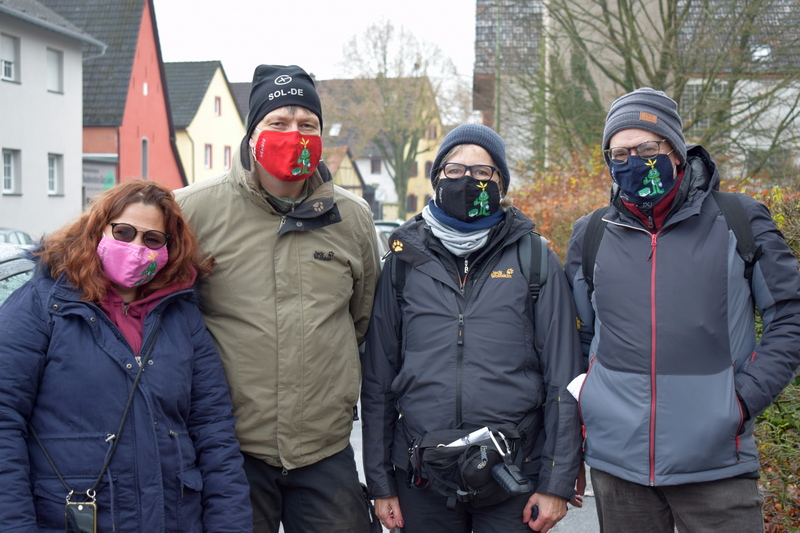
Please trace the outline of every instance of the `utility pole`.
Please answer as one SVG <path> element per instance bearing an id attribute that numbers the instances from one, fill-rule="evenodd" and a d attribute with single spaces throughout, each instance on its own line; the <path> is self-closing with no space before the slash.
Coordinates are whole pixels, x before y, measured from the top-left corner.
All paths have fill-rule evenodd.
<path id="1" fill-rule="evenodd" d="M 501 82 L 500 77 L 501 67 L 500 24 L 500 8 L 498 4 L 500 0 L 496 0 L 494 7 L 495 15 L 495 74 L 494 101 L 494 131 L 500 135 L 500 92 Z"/>

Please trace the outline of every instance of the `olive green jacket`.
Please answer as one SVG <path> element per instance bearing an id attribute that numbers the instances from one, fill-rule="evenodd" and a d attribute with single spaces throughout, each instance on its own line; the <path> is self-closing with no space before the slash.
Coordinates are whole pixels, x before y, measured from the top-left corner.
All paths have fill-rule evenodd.
<path id="1" fill-rule="evenodd" d="M 242 450 L 275 466 L 293 469 L 313 464 L 344 449 L 348 444 L 359 391 L 361 373 L 358 346 L 366 334 L 380 265 L 370 209 L 364 200 L 334 185 L 324 164 L 309 179 L 308 198 L 288 215 L 281 215 L 263 196 L 255 173 L 244 169 L 236 156 L 231 170 L 222 176 L 197 183 L 176 192 L 176 196 L 205 253 L 217 259 L 214 273 L 200 281 L 199 290 L 204 317 L 222 358 L 233 401 L 237 434 Z"/>

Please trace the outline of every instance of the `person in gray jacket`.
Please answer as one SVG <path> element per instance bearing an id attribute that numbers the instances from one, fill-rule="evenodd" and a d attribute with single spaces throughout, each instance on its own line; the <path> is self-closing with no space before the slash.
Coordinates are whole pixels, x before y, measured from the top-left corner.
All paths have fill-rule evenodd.
<path id="1" fill-rule="evenodd" d="M 800 277 L 798 263 L 763 203 L 740 193 L 729 198 L 740 201 L 757 245 L 751 280 L 745 276 L 747 266 L 736 250 L 737 240 L 717 202 L 720 174 L 709 153 L 700 146 L 686 146 L 676 103 L 663 92 L 644 87 L 616 99 L 607 115 L 602 148 L 614 183 L 594 264 L 583 266 L 589 216 L 575 222 L 566 264 L 580 320 L 583 349 L 589 368 L 578 398 L 585 429 L 585 460 L 590 468 L 601 532 L 660 532 L 763 532 L 762 501 L 758 488 L 758 454 L 753 434 L 756 415 L 763 411 L 795 376 L 800 365 Z M 754 303 L 763 321 L 763 333 L 758 343 L 754 321 Z"/>
<path id="2" fill-rule="evenodd" d="M 404 527 L 405 533 L 434 533 L 456 531 L 495 532 L 517 531 L 521 527 L 547 532 L 566 514 L 568 499 L 579 505 L 574 486 L 580 462 L 580 427 L 576 401 L 565 388 L 583 369 L 570 289 L 558 257 L 547 247 L 548 274 L 535 307 L 520 265 L 520 243 L 534 230 L 533 222 L 503 199 L 510 181 L 503 140 L 485 125 L 469 124 L 457 127 L 444 138 L 430 173 L 436 199 L 394 232 L 390 240 L 393 257 L 388 258 L 380 278 L 367 339 L 361 395 L 365 473 L 378 516 L 387 528 Z M 530 414 L 535 421 L 526 433 L 531 439 L 519 447 L 525 458 L 521 469 L 534 489 L 493 504 L 459 500 L 448 508 L 448 498 L 429 487 L 419 491 L 418 483 L 408 483 L 410 439 L 432 431 L 518 424 Z M 401 270 L 405 274 L 401 290 L 397 279 Z"/>

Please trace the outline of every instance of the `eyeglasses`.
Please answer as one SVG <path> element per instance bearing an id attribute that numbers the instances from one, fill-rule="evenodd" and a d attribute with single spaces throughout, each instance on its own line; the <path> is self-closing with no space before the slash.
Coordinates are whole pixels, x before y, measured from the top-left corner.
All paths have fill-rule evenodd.
<path id="1" fill-rule="evenodd" d="M 489 180 L 498 169 L 495 167 L 488 165 L 473 165 L 469 166 L 458 163 L 446 163 L 442 166 L 442 170 L 444 177 L 453 179 L 460 178 L 466 174 L 469 171 L 472 177 L 479 180 Z"/>
<path id="2" fill-rule="evenodd" d="M 606 158 L 613 164 L 622 164 L 626 163 L 631 151 L 635 149 L 637 157 L 646 158 L 657 156 L 660 150 L 660 144 L 666 142 L 666 139 L 658 141 L 650 141 L 644 142 L 634 147 L 612 147 L 604 151 Z"/>
<path id="3" fill-rule="evenodd" d="M 143 237 L 143 242 L 145 246 L 151 249 L 160 249 L 168 243 L 170 236 L 160 231 L 154 230 L 140 231 L 130 224 L 124 223 L 110 223 L 112 230 L 112 235 L 116 240 L 124 242 L 132 242 L 136 237 L 137 233 L 142 233 Z"/>

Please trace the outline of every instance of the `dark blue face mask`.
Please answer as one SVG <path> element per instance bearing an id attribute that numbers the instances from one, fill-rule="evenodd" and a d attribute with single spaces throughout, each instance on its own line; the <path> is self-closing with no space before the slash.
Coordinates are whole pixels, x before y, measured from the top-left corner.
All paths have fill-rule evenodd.
<path id="1" fill-rule="evenodd" d="M 665 154 L 658 154 L 657 156 L 645 158 L 631 155 L 624 164 L 617 165 L 612 163 L 608 165 L 613 179 L 620 188 L 622 197 L 627 201 L 643 207 L 651 207 L 665 195 L 671 191 L 675 184 L 675 170 L 669 156 Z"/>

